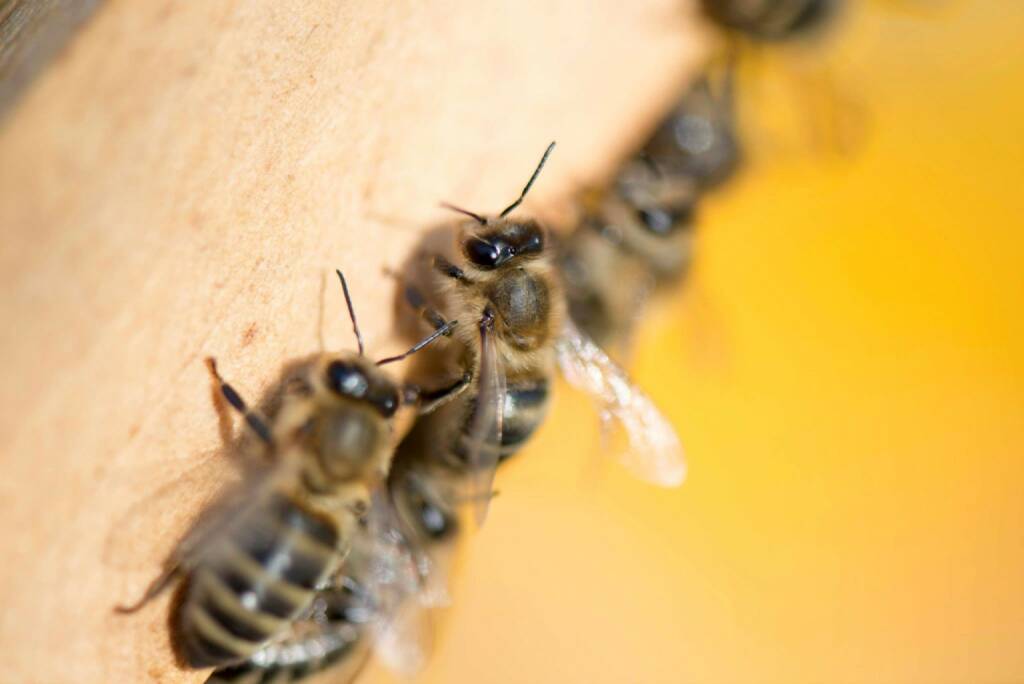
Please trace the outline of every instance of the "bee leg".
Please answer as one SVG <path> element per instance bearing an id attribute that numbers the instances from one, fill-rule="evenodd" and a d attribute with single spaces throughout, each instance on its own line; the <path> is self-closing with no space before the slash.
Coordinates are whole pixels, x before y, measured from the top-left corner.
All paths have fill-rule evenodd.
<path id="1" fill-rule="evenodd" d="M 411 385 L 406 387 L 408 399 L 411 395 L 412 401 L 407 403 L 418 403 L 418 413 L 422 415 L 431 412 L 461 394 L 469 385 L 473 374 L 467 370 L 462 376 L 449 385 L 429 390 L 421 390 L 417 387 Z"/>
<path id="2" fill-rule="evenodd" d="M 409 306 L 419 313 L 422 318 L 436 330 L 441 330 L 447 326 L 450 328 L 442 334 L 446 336 L 451 336 L 450 327 L 444 317 L 435 309 L 428 305 L 422 292 L 414 285 L 410 284 L 406 284 L 403 291 L 404 296 Z"/>
<path id="3" fill-rule="evenodd" d="M 180 569 L 179 565 L 175 564 L 166 568 L 147 588 L 142 597 L 132 604 L 115 606 L 115 612 L 119 614 L 131 614 L 138 611 L 166 590 L 177 576 Z"/>
<path id="4" fill-rule="evenodd" d="M 235 389 L 223 380 L 217 370 L 215 358 L 207 357 L 206 362 L 209 371 L 218 384 L 222 394 L 229 404 L 243 416 L 246 422 L 259 438 L 268 446 L 273 446 L 273 439 L 270 430 L 263 419 L 256 413 L 250 409 Z"/>
<path id="5" fill-rule="evenodd" d="M 399 355 L 385 358 L 377 362 L 378 366 L 402 360 L 422 349 L 432 343 L 433 341 L 442 336 L 449 336 L 451 329 L 457 325 L 459 321 L 450 321 L 435 329 L 434 332 L 416 344 L 411 348 L 405 352 Z"/>
<path id="6" fill-rule="evenodd" d="M 473 282 L 466 276 L 465 272 L 442 255 L 438 254 L 433 254 L 433 267 L 444 276 L 455 280 L 463 284 L 470 284 Z"/>

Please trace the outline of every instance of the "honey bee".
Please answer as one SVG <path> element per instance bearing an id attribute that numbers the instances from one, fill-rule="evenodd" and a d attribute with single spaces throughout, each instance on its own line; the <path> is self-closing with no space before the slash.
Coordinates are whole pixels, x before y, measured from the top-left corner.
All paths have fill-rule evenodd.
<path id="1" fill-rule="evenodd" d="M 658 191 L 672 197 L 671 192 L 657 189 L 658 181 L 666 185 L 691 185 L 690 193 L 701 194 L 718 187 L 733 177 L 740 166 L 743 156 L 738 134 L 736 92 L 737 63 L 735 55 L 730 55 L 724 62 L 707 66 L 644 144 L 641 153 L 628 162 L 620 173 L 618 183 L 627 198 L 639 193 L 638 199 L 643 200 L 644 186 L 653 184 L 655 188 L 646 191 L 652 201 L 658 201 Z M 682 190 L 675 190 L 675 195 L 681 194 Z"/>
<path id="2" fill-rule="evenodd" d="M 546 231 L 536 221 L 511 216 L 534 184 L 555 145 L 550 144 L 517 200 L 493 218 L 448 206 L 472 219 L 458 226 L 457 244 L 461 265 L 440 254 L 432 255 L 432 302 L 412 286 L 406 289 L 408 302 L 435 327 L 443 325 L 447 317 L 478 323 L 456 330 L 455 367 L 464 369 L 465 387 L 430 414 L 420 417 L 398 448 L 399 457 L 408 448 L 447 477 L 434 475 L 426 481 L 469 481 L 468 492 L 460 498 L 473 502 L 478 522 L 482 522 L 491 498 L 491 485 L 498 463 L 517 452 L 535 431 L 546 414 L 551 379 L 558 365 L 572 370 L 566 377 L 601 400 L 605 414 L 629 429 L 643 424 L 649 435 L 629 435 L 645 453 L 624 459 L 644 478 L 667 486 L 680 483 L 685 469 L 676 434 L 650 403 L 627 399 L 624 395 L 644 396 L 612 362 L 569 321 L 564 289 Z M 602 379 L 592 382 L 580 373 L 599 373 Z M 635 410 L 649 413 L 641 421 L 629 414 Z M 647 441 L 657 431 L 657 439 Z"/>
<path id="3" fill-rule="evenodd" d="M 727 181 L 739 166 L 740 154 L 735 129 L 732 67 L 728 64 L 722 73 L 709 72 L 699 79 L 651 135 L 641 152 L 625 162 L 608 192 L 585 195 L 581 203 L 583 214 L 578 226 L 562 244 L 560 262 L 572 319 L 603 348 L 614 350 L 626 345 L 637 315 L 653 290 L 679 281 L 690 269 L 696 209 L 703 194 Z"/>
<path id="4" fill-rule="evenodd" d="M 396 514 L 399 510 L 420 505 L 419 493 L 405 499 L 408 490 L 403 485 L 388 488 L 390 494 L 377 490 L 341 572 L 319 593 L 305 615 L 293 622 L 289 630 L 251 656 L 247 662 L 216 670 L 206 684 L 242 684 L 295 682 L 329 668 L 336 682 L 350 682 L 357 676 L 368 659 L 371 649 L 386 666 L 404 675 L 414 675 L 425 663 L 430 641 L 430 624 L 423 612 L 447 600 L 447 589 L 438 586 L 441 575 L 430 559 L 437 558 L 436 548 L 429 557 L 413 546 Z"/>
<path id="5" fill-rule="evenodd" d="M 766 42 L 781 41 L 804 37 L 816 33 L 829 24 L 841 7 L 843 0 L 701 0 L 703 10 L 708 17 L 725 28 L 754 40 Z"/>
<path id="6" fill-rule="evenodd" d="M 377 490 L 341 571 L 319 593 L 305 614 L 291 624 L 290 628 L 242 663 L 219 669 L 207 680 L 207 684 L 287 684 L 330 669 L 335 682 L 351 682 L 358 676 L 371 651 L 390 669 L 409 677 L 424 666 L 432 642 L 429 609 L 448 604 L 447 563 L 461 531 L 457 506 L 464 501 L 464 481 L 473 473 L 452 468 L 427 458 L 421 439 L 406 437 L 398 448 L 387 478 L 386 498 Z M 576 383 L 608 398 L 607 404 L 618 418 L 626 417 L 628 430 L 646 435 L 639 447 L 668 455 L 678 448 L 673 432 L 659 420 L 656 410 L 635 392 L 598 349 L 577 338 L 575 350 L 567 343 L 558 353 L 567 359 L 566 371 Z M 668 457 L 656 464 L 648 457 L 626 462 L 637 471 L 664 485 L 679 464 Z M 591 374 L 600 368 L 599 378 L 579 379 L 578 374 Z"/>
<path id="7" fill-rule="evenodd" d="M 162 574 L 136 605 L 118 608 L 118 612 L 135 612 L 180 577 L 187 577 L 187 586 L 176 616 L 181 655 L 191 667 L 221 666 L 246 660 L 310 608 L 318 592 L 340 567 L 368 507 L 372 488 L 385 478 L 392 454 L 393 419 L 401 404 L 419 404 L 420 390 L 394 382 L 380 367 L 409 356 L 455 328 L 455 321 L 438 329 L 404 353 L 375 362 L 367 360 L 344 275 L 338 271 L 358 345 L 358 353 L 317 354 L 302 366 L 304 372 L 292 377 L 269 424 L 220 376 L 213 358 L 207 365 L 227 403 L 240 413 L 274 461 L 273 466 L 248 483 L 234 502 L 195 528 L 174 553 Z"/>

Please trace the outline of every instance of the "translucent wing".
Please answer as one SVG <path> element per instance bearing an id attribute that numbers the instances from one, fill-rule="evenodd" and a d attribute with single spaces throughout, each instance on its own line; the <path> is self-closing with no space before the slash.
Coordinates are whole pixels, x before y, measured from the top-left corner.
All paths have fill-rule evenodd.
<path id="1" fill-rule="evenodd" d="M 370 648 L 386 666 L 399 674 L 412 676 L 422 668 L 430 651 L 432 632 L 426 608 L 429 604 L 428 596 L 422 589 L 427 566 L 419 562 L 400 530 L 387 494 L 379 489 L 373 495 L 368 515 L 356 534 L 344 564 L 328 585 L 322 588 L 308 610 L 291 624 L 288 630 L 258 651 L 245 663 L 220 670 L 209 684 L 248 681 L 284 681 L 288 670 L 296 674 L 313 672 L 333 662 L 332 670 L 356 673 Z"/>
<path id="2" fill-rule="evenodd" d="M 206 684 L 240 684 L 244 682 L 292 681 L 330 666 L 337 681 L 352 681 L 365 662 L 369 652 L 368 623 L 373 617 L 372 605 L 362 587 L 345 575 L 337 575 L 331 584 L 320 590 L 310 607 L 281 632 L 244 662 L 218 669 L 206 680 Z"/>
<path id="3" fill-rule="evenodd" d="M 432 627 L 428 610 L 434 603 L 434 596 L 426 590 L 432 569 L 427 558 L 415 551 L 401 531 L 390 501 L 384 492 L 376 492 L 371 506 L 364 545 L 360 544 L 360 550 L 366 556 L 362 559 L 365 577 L 361 578 L 373 609 L 372 629 L 375 655 L 390 669 L 406 676 L 412 676 L 421 670 L 427 660 L 432 644 Z"/>
<path id="4" fill-rule="evenodd" d="M 165 562 L 163 571 L 148 587 L 142 597 L 132 604 L 116 606 L 115 611 L 121 613 L 132 613 L 142 608 L 169 587 L 182 574 L 190 571 L 210 558 L 224 551 L 223 540 L 230 536 L 238 537 L 262 534 L 264 530 L 252 524 L 252 520 L 260 515 L 274 494 L 290 489 L 297 479 L 299 455 L 284 451 L 274 465 L 249 472 L 244 480 L 224 493 L 194 521 L 190 529 Z"/>
<path id="5" fill-rule="evenodd" d="M 185 568 L 198 564 L 208 554 L 217 553 L 224 536 L 236 533 L 240 528 L 244 529 L 250 518 L 261 510 L 275 494 L 292 489 L 299 476 L 299 465 L 303 456 L 297 447 L 291 447 L 279 454 L 277 461 L 273 465 L 249 472 L 241 482 L 203 513 L 176 550 L 175 558 Z"/>
<path id="6" fill-rule="evenodd" d="M 471 472 L 471 490 L 468 497 L 472 502 L 478 525 L 483 525 L 491 498 L 493 481 L 499 458 L 502 435 L 503 409 L 506 395 L 505 376 L 497 350 L 494 332 L 487 324 L 482 322 L 480 328 L 481 351 L 477 382 L 478 389 L 469 430 L 467 434 L 466 455 Z"/>
<path id="7" fill-rule="evenodd" d="M 342 585 L 323 590 L 315 600 L 308 613 L 295 620 L 288 629 L 255 653 L 244 663 L 219 670 L 208 680 L 207 684 L 223 682 L 262 681 L 263 673 L 289 668 L 303 668 L 344 657 L 348 660 L 358 660 L 363 656 L 352 652 L 366 649 L 361 647 L 363 640 L 362 625 L 354 620 L 339 620 L 334 617 L 340 614 L 353 615 L 357 613 L 356 601 Z M 245 680 L 244 673 L 251 675 Z"/>
<path id="8" fill-rule="evenodd" d="M 632 383 L 624 371 L 601 349 L 591 340 L 581 333 L 571 322 L 567 322 L 556 347 L 558 362 L 564 376 L 570 383 L 592 395 L 601 405 L 602 416 L 617 421 L 624 428 L 630 447 L 617 455 L 625 467 L 638 478 L 660 486 L 671 487 L 678 486 L 685 478 L 686 466 L 681 445 L 675 431 L 649 398 Z"/>

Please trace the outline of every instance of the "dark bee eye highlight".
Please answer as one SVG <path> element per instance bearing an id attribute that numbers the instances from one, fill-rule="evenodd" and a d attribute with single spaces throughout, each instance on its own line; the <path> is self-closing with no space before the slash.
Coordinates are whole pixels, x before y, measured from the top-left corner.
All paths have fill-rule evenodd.
<path id="1" fill-rule="evenodd" d="M 327 371 L 327 383 L 329 388 L 341 395 L 356 398 L 361 398 L 366 394 L 368 387 L 368 380 L 360 370 L 352 366 L 339 361 L 335 361 L 329 364 Z"/>
<path id="2" fill-rule="evenodd" d="M 377 398 L 374 404 L 383 417 L 388 418 L 392 417 L 396 412 L 400 403 L 397 393 L 393 393 L 389 392 Z"/>
<path id="3" fill-rule="evenodd" d="M 442 540 L 452 535 L 456 530 L 457 522 L 453 519 L 443 510 L 427 498 L 419 488 L 414 485 L 408 491 L 407 499 L 412 511 L 418 520 L 419 526 L 423 532 L 433 540 Z"/>
<path id="4" fill-rule="evenodd" d="M 534 232 L 527 236 L 518 247 L 518 252 L 521 254 L 538 254 L 542 252 L 544 244 L 542 233 Z"/>
<path id="5" fill-rule="evenodd" d="M 496 266 L 501 255 L 501 251 L 497 246 L 475 237 L 467 239 L 464 249 L 467 258 L 477 266 L 486 267 L 492 267 Z"/>
<path id="6" fill-rule="evenodd" d="M 449 535 L 452 529 L 452 523 L 442 510 L 424 500 L 418 501 L 418 514 L 422 528 L 432 539 L 438 540 L 443 539 Z"/>
<path id="7" fill-rule="evenodd" d="M 658 208 L 653 208 L 649 209 L 638 209 L 637 216 L 641 222 L 649 231 L 658 235 L 666 235 L 673 231 L 675 223 L 673 215 L 669 212 Z"/>

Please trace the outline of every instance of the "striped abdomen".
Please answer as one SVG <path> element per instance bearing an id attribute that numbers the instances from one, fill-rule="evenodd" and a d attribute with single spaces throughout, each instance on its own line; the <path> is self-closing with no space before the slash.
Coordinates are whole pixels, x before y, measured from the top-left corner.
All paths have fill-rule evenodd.
<path id="1" fill-rule="evenodd" d="M 311 616 L 292 625 L 290 633 L 257 651 L 246 662 L 217 670 L 209 678 L 206 684 L 284 684 L 298 681 L 328 668 L 337 667 L 338 683 L 347 681 L 364 665 L 367 646 L 367 623 L 373 616 L 373 605 L 363 588 L 348 576 L 341 587 L 324 590 L 318 594 Z"/>
<path id="2" fill-rule="evenodd" d="M 541 377 L 508 382 L 503 412 L 501 442 L 499 448 L 499 461 L 503 461 L 516 453 L 525 443 L 540 424 L 546 413 L 549 391 L 547 378 Z M 455 452 L 460 459 L 464 459 L 470 439 L 469 433 L 472 428 L 476 405 L 474 399 L 458 437 Z"/>
<path id="3" fill-rule="evenodd" d="M 298 681 L 323 671 L 350 657 L 358 645 L 361 634 L 352 638 L 340 634 L 334 639 L 329 639 L 323 636 L 307 643 L 293 644 L 296 649 L 297 660 L 258 664 L 251 661 L 217 670 L 206 680 L 206 684 L 286 684 Z"/>
<path id="4" fill-rule="evenodd" d="M 513 455 L 520 449 L 539 426 L 546 413 L 549 394 L 547 378 L 537 378 L 508 385 L 504 407 L 501 446 L 499 457 L 501 461 Z"/>
<path id="5" fill-rule="evenodd" d="M 219 666 L 242 661 L 254 653 L 269 639 L 287 629 L 293 620 L 312 603 L 315 590 L 339 564 L 339 531 L 332 521 L 280 495 L 272 495 L 265 504 L 250 511 L 205 554 L 190 575 L 188 593 L 180 609 L 181 645 L 188 662 L 195 667 Z"/>

